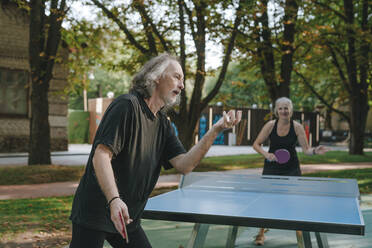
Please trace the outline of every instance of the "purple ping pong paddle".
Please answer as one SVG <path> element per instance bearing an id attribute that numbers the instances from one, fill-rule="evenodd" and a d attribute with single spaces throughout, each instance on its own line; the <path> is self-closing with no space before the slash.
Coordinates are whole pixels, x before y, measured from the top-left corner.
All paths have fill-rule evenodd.
<path id="1" fill-rule="evenodd" d="M 284 149 L 279 149 L 274 152 L 274 153 L 276 157 L 279 164 L 283 164 L 288 162 L 290 158 L 290 154 L 288 150 Z"/>

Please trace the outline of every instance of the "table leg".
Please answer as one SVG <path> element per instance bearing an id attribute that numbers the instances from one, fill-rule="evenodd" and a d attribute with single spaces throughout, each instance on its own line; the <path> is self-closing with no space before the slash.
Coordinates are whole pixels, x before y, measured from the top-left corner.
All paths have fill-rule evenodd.
<path id="1" fill-rule="evenodd" d="M 298 247 L 301 248 L 312 248 L 310 232 L 304 231 L 301 232 L 297 231 L 296 230 L 297 241 Z"/>
<path id="2" fill-rule="evenodd" d="M 319 248 L 329 248 L 329 246 L 326 234 L 324 233 L 315 232 L 316 240 L 317 238 L 317 243 Z"/>
<path id="3" fill-rule="evenodd" d="M 228 235 L 226 244 L 226 248 L 233 248 L 235 245 L 235 243 L 237 235 L 238 230 L 238 226 L 229 226 Z"/>
<path id="4" fill-rule="evenodd" d="M 209 229 L 209 224 L 206 224 L 196 223 L 194 226 L 190 239 L 187 245 L 187 248 L 202 248 L 205 242 L 206 237 Z"/>

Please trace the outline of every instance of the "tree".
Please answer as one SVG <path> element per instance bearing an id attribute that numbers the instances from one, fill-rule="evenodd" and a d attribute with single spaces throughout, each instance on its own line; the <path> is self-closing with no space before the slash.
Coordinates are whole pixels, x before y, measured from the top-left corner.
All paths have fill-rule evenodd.
<path id="1" fill-rule="evenodd" d="M 69 96 L 70 103 L 73 109 L 80 108 L 87 111 L 87 97 L 99 97 L 95 94 L 87 94 L 90 84 L 92 80 L 91 76 L 94 76 L 94 67 L 101 63 L 105 53 L 105 44 L 107 43 L 108 39 L 103 30 L 105 29 L 99 26 L 97 28 L 94 23 L 91 23 L 83 19 L 81 20 L 77 20 L 72 18 L 66 20 L 69 21 L 69 27 L 62 30 L 62 35 L 64 42 L 66 42 L 70 51 L 68 63 L 70 71 L 68 79 L 69 85 L 66 89 L 66 92 Z"/>
<path id="2" fill-rule="evenodd" d="M 143 62 L 149 58 L 165 51 L 180 55 L 181 65 L 185 73 L 185 83 L 189 82 L 186 78 L 193 76 L 194 80 L 192 92 L 187 92 L 187 85 L 181 95 L 181 101 L 178 111 L 171 111 L 169 115 L 179 130 L 179 137 L 186 148 L 190 148 L 194 141 L 194 132 L 202 111 L 218 92 L 224 80 L 227 69 L 233 49 L 237 33 L 246 4 L 245 1 L 215 1 L 209 0 L 195 1 L 172 1 L 165 4 L 161 1 L 150 1 L 146 4 L 142 1 L 135 1 L 128 5 L 117 6 L 113 3 L 96 0 L 91 1 L 104 12 L 107 17 L 115 23 L 125 35 L 126 39 L 124 43 L 139 52 L 136 63 Z M 206 45 L 209 38 L 223 44 L 224 52 L 221 70 L 214 87 L 203 99 L 202 92 L 207 74 L 206 67 Z M 234 18 L 223 17 L 223 11 L 229 8 L 235 9 Z M 192 59 L 196 60 L 194 72 L 191 71 L 192 66 L 186 64 Z"/>
<path id="3" fill-rule="evenodd" d="M 271 1 L 271 5 L 277 7 L 278 5 L 282 6 L 280 10 L 275 9 L 275 13 L 270 15 L 269 12 L 269 0 L 256 1 L 256 3 L 244 19 L 245 28 L 244 32 L 240 32 L 239 39 L 237 43 L 241 51 L 253 59 L 254 63 L 259 65 L 262 77 L 264 79 L 272 104 L 278 98 L 283 96 L 290 97 L 290 90 L 291 76 L 293 69 L 293 59 L 296 48 L 296 42 L 295 44 L 297 15 L 299 8 L 297 0 Z"/>
<path id="4" fill-rule="evenodd" d="M 255 106 L 259 108 L 268 108 L 271 102 L 266 93 L 265 83 L 260 75 L 259 69 L 257 70 L 252 69 L 248 70 L 250 62 L 242 60 L 242 61 L 230 63 L 228 70 L 226 74 L 225 81 L 215 98 L 210 102 L 213 104 L 220 102 L 226 106 L 238 108 L 241 107 L 246 107 Z M 206 87 L 207 93 L 213 87 L 217 77 L 207 78 Z"/>
<path id="5" fill-rule="evenodd" d="M 31 73 L 31 112 L 30 129 L 29 154 L 28 165 L 43 164 L 51 164 L 50 151 L 50 134 L 48 98 L 49 85 L 52 78 L 53 68 L 56 58 L 61 38 L 61 25 L 66 12 L 66 5 L 65 0 L 54 0 L 48 1 L 49 7 L 47 11 L 46 1 L 38 0 L 30 0 L 30 7 L 29 58 Z"/>
<path id="6" fill-rule="evenodd" d="M 340 93 L 339 97 L 346 100 L 344 102 L 349 105 L 348 111 L 342 111 L 334 108 L 314 90 L 311 80 L 300 72 L 296 72 L 314 93 L 318 96 L 327 107 L 340 114 L 349 123 L 350 131 L 349 154 L 363 154 L 365 130 L 367 117 L 369 109 L 369 92 L 372 82 L 372 74 L 368 71 L 371 63 L 370 54 L 370 46 L 372 39 L 372 26 L 368 22 L 368 15 L 372 7 L 368 4 L 368 0 L 357 1 L 353 0 L 342 0 L 328 1 L 312 0 L 309 6 L 310 12 L 316 14 L 315 19 L 310 21 L 316 22 L 317 26 L 313 27 L 310 34 L 312 38 L 312 49 L 319 49 L 322 59 L 317 62 L 319 63 L 309 64 L 313 75 L 317 68 L 324 68 L 325 63 L 331 64 L 334 70 L 328 71 L 329 78 L 337 74 L 338 79 L 334 79 L 343 89 Z"/>

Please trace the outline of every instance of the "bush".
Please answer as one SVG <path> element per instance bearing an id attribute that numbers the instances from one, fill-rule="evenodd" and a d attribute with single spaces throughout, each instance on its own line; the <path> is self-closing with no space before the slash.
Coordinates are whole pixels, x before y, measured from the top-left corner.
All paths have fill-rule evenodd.
<path id="1" fill-rule="evenodd" d="M 79 111 L 74 110 L 76 111 L 69 111 L 68 120 L 68 135 L 69 143 L 78 143 L 76 144 L 88 143 L 89 139 L 89 112 Z"/>

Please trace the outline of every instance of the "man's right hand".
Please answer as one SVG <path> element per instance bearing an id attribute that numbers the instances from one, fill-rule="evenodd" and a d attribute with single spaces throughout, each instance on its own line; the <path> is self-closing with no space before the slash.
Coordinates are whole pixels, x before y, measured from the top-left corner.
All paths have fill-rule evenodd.
<path id="1" fill-rule="evenodd" d="M 124 239 L 126 238 L 123 233 L 124 227 L 121 220 L 121 216 L 123 217 L 123 221 L 125 225 L 131 224 L 130 223 L 134 220 L 130 219 L 130 218 L 127 205 L 119 198 L 111 202 L 110 207 L 111 219 L 114 224 L 117 231 L 121 234 Z"/>

